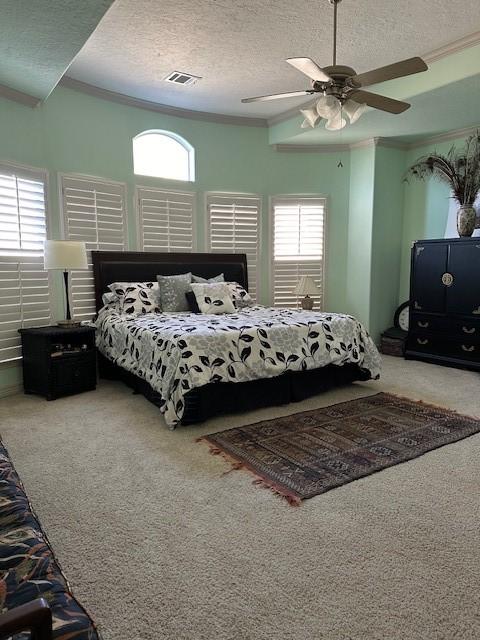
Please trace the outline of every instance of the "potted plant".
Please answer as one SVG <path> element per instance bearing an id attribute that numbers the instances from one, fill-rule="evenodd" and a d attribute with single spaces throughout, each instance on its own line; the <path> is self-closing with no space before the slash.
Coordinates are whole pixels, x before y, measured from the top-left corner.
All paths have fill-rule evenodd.
<path id="1" fill-rule="evenodd" d="M 452 196 L 459 204 L 457 215 L 457 229 L 460 237 L 470 237 L 475 229 L 476 213 L 473 205 L 480 191 L 480 134 L 477 130 L 476 133 L 466 138 L 464 149 L 458 150 L 453 146 L 446 155 L 434 153 L 420 157 L 407 171 L 406 178 L 411 177 L 423 180 L 427 177 L 434 177 L 449 185 L 452 192 Z"/>

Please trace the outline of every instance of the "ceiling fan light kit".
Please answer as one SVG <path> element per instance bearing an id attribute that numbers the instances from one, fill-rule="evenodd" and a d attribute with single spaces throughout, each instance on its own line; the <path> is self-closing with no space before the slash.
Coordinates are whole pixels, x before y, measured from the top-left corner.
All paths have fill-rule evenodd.
<path id="1" fill-rule="evenodd" d="M 426 63 L 419 57 L 414 57 L 358 75 L 353 68 L 336 64 L 337 22 L 337 11 L 340 0 L 327 0 L 334 8 L 333 49 L 333 65 L 322 68 L 310 58 L 306 57 L 287 58 L 286 62 L 308 77 L 311 82 L 311 88 L 305 90 L 243 99 L 244 103 L 264 101 L 293 97 L 321 94 L 314 107 L 300 110 L 304 117 L 302 128 L 313 127 L 325 121 L 325 129 L 335 131 L 344 128 L 349 120 L 352 125 L 359 119 L 368 106 L 393 114 L 399 114 L 408 109 L 410 104 L 363 90 L 364 87 L 428 70 Z"/>

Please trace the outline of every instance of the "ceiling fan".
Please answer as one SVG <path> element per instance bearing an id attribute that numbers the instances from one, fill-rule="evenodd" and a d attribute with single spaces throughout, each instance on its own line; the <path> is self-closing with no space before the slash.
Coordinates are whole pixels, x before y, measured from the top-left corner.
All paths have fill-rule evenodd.
<path id="1" fill-rule="evenodd" d="M 242 103 L 259 102 L 307 95 L 320 94 L 320 98 L 314 108 L 301 110 L 305 117 L 302 127 L 310 126 L 314 127 L 318 119 L 326 118 L 326 128 L 333 130 L 342 128 L 348 123 L 343 116 L 347 115 L 352 125 L 368 106 L 394 114 L 400 114 L 409 108 L 411 104 L 363 90 L 363 87 L 425 71 L 429 68 L 420 57 L 414 57 L 360 74 L 350 67 L 336 64 L 337 22 L 337 8 L 341 0 L 328 0 L 334 7 L 333 65 L 322 68 L 309 57 L 290 58 L 285 61 L 311 79 L 311 88 L 304 90 L 242 99 Z"/>

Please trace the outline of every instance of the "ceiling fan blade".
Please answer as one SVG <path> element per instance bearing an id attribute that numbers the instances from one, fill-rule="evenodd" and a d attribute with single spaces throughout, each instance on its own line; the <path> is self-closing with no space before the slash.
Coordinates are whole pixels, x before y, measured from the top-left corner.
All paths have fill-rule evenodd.
<path id="1" fill-rule="evenodd" d="M 390 80 L 396 78 L 407 76 L 428 70 L 426 63 L 419 57 L 413 57 L 408 59 L 372 70 L 368 72 L 352 76 L 351 79 L 356 84 L 360 84 L 360 86 L 367 86 Z"/>
<path id="2" fill-rule="evenodd" d="M 410 108 L 411 104 L 377 94 L 361 90 L 354 90 L 348 94 L 349 99 L 351 96 L 356 102 L 366 104 L 371 107 L 394 114 L 399 114 Z"/>
<path id="3" fill-rule="evenodd" d="M 317 65 L 314 61 L 307 57 L 300 57 L 298 58 L 292 58 L 286 59 L 286 62 L 313 80 L 327 83 L 331 81 L 331 77 Z"/>
<path id="4" fill-rule="evenodd" d="M 246 98 L 241 100 L 242 103 L 260 102 L 274 100 L 278 99 L 295 97 L 304 96 L 314 93 L 314 90 L 307 90 L 303 91 L 297 91 L 293 92 L 276 94 Z"/>

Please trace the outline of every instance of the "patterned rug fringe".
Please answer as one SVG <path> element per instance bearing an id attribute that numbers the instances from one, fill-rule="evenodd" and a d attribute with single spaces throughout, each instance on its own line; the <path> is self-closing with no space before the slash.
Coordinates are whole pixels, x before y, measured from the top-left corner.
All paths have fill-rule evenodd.
<path id="1" fill-rule="evenodd" d="M 476 416 L 462 413 L 462 412 L 443 406 L 438 405 L 427 402 L 422 400 L 418 400 L 413 398 L 390 393 L 388 392 L 382 392 L 384 396 L 388 396 L 397 400 L 401 400 L 418 404 L 432 410 L 440 410 L 455 417 L 460 418 L 466 418 L 470 420 L 477 421 L 480 419 L 480 414 Z"/>
<path id="2" fill-rule="evenodd" d="M 256 477 L 251 484 L 270 490 L 273 494 L 278 496 L 287 501 L 289 505 L 299 507 L 302 501 L 300 497 L 295 494 L 290 492 L 284 488 L 261 476 L 247 464 L 237 460 L 232 456 L 210 442 L 207 437 L 199 437 L 194 441 L 208 444 L 210 455 L 220 455 L 231 467 L 220 475 L 225 476 L 233 471 L 245 469 Z"/>

